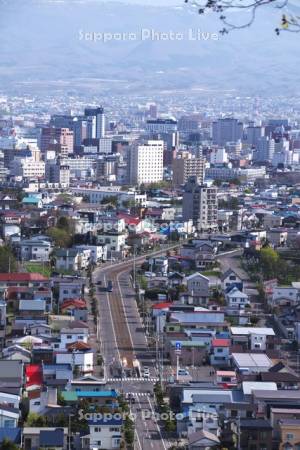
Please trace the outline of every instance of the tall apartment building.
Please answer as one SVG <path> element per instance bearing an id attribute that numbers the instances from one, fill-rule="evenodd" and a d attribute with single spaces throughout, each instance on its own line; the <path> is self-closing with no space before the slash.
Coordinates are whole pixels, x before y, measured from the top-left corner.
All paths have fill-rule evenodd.
<path id="1" fill-rule="evenodd" d="M 50 122 L 50 126 L 57 128 L 68 128 L 73 131 L 74 137 L 74 149 L 79 151 L 81 145 L 83 140 L 87 138 L 87 118 L 83 116 L 59 115 L 52 115 Z"/>
<path id="2" fill-rule="evenodd" d="M 212 127 L 212 136 L 213 144 L 221 146 L 225 146 L 226 142 L 235 142 L 242 139 L 243 135 L 243 123 L 238 121 L 237 119 L 231 118 L 223 118 L 213 122 Z"/>
<path id="3" fill-rule="evenodd" d="M 205 165 L 205 161 L 203 157 L 196 158 L 189 154 L 189 157 L 185 158 L 181 157 L 173 160 L 172 169 L 173 167 L 173 185 L 177 187 L 181 185 L 186 183 L 191 176 L 196 176 L 201 184 L 204 180 Z"/>
<path id="4" fill-rule="evenodd" d="M 164 142 L 160 140 L 155 141 L 149 139 L 146 143 L 134 145 L 129 149 L 129 180 L 131 184 L 139 185 L 145 183 L 145 184 L 162 181 L 163 179 L 163 162 Z"/>
<path id="5" fill-rule="evenodd" d="M 24 158 L 15 158 L 10 164 L 10 171 L 11 175 L 25 179 L 35 179 L 44 178 L 45 174 L 45 163 L 42 161 L 37 161 L 30 157 L 26 157 Z"/>
<path id="6" fill-rule="evenodd" d="M 99 139 L 104 137 L 105 135 L 105 117 L 104 108 L 102 107 L 98 107 L 94 108 L 85 108 L 84 114 L 88 121 L 87 128 L 87 138 L 90 139 L 96 138 Z"/>
<path id="7" fill-rule="evenodd" d="M 192 219 L 194 224 L 198 231 L 210 231 L 218 229 L 217 217 L 218 211 L 217 192 L 217 188 L 213 186 L 209 187 L 198 182 L 197 177 L 191 177 L 186 184 L 184 188 L 183 199 L 183 219 L 188 220 Z"/>
<path id="8" fill-rule="evenodd" d="M 70 169 L 68 165 L 64 164 L 61 163 L 61 161 L 57 161 L 53 160 L 55 161 L 47 161 L 45 169 L 45 176 L 46 180 L 50 183 L 59 184 L 64 187 L 68 187 L 70 183 Z"/>
<path id="9" fill-rule="evenodd" d="M 74 147 L 74 135 L 73 131 L 67 128 L 44 127 L 46 128 L 42 128 L 40 140 L 40 150 L 44 153 L 48 150 L 55 150 L 58 156 L 65 157 L 73 153 Z"/>
<path id="10" fill-rule="evenodd" d="M 251 125 L 246 128 L 246 143 L 250 146 L 256 147 L 257 145 L 258 140 L 263 137 L 264 137 L 265 133 L 265 131 L 264 127 Z"/>
<path id="11" fill-rule="evenodd" d="M 275 152 L 275 140 L 268 137 L 264 136 L 257 140 L 256 146 L 255 150 L 253 154 L 253 160 L 257 162 L 271 162 L 273 158 L 273 156 Z"/>

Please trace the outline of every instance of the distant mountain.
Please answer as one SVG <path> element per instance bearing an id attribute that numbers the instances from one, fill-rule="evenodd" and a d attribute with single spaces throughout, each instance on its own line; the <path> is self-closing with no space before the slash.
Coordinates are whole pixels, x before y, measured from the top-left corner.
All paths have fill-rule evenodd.
<path id="1" fill-rule="evenodd" d="M 299 90 L 298 73 L 300 58 L 299 45 L 300 35 L 284 33 L 278 38 L 273 31 L 279 20 L 278 12 L 272 8 L 261 8 L 251 28 L 233 32 L 214 41 L 208 33 L 217 33 L 221 25 L 214 14 L 198 15 L 178 0 L 173 2 L 182 6 L 151 6 L 121 2 L 92 0 L 1 0 L 0 5 L 0 71 L 1 89 L 21 90 L 70 89 L 80 92 L 87 90 L 110 90 L 114 92 L 179 89 L 241 89 L 248 93 L 282 93 L 293 94 Z M 118 33 L 115 39 L 105 43 L 101 40 L 96 42 L 89 40 L 96 35 L 90 33 Z M 199 29 L 204 33 L 199 40 L 191 40 Z M 151 33 L 151 29 L 155 35 L 146 39 L 145 33 Z M 170 39 L 176 32 L 181 39 Z M 166 33 L 158 39 L 157 32 Z M 298 8 L 294 1 L 292 8 Z M 144 39 L 140 36 L 144 29 Z M 241 15 L 236 15 L 238 21 Z"/>

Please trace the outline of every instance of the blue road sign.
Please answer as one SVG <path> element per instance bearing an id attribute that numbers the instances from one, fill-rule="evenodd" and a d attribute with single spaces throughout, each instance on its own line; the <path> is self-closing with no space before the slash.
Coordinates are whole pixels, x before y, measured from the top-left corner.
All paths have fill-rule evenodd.
<path id="1" fill-rule="evenodd" d="M 181 342 L 176 342 L 175 345 L 176 350 L 181 350 Z"/>

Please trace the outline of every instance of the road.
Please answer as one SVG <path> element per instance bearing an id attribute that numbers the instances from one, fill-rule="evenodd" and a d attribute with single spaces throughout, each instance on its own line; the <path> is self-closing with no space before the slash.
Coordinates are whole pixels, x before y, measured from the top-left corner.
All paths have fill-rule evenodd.
<path id="1" fill-rule="evenodd" d="M 108 384 L 125 394 L 129 393 L 135 398 L 135 402 L 132 406 L 132 413 L 136 415 L 135 424 L 136 429 L 135 450 L 165 450 L 172 445 L 163 435 L 155 414 L 155 406 L 153 398 L 153 385 L 157 381 L 153 350 L 149 349 L 143 324 L 142 324 L 135 299 L 135 295 L 130 278 L 130 272 L 133 266 L 133 260 L 126 260 L 119 263 L 104 266 L 96 269 L 93 274 L 93 280 L 96 285 L 96 296 L 99 303 L 99 310 L 98 337 L 101 343 L 100 350 L 104 360 L 105 376 Z M 134 374 L 131 370 L 135 359 L 139 361 L 142 367 L 148 366 L 150 370 L 150 377 L 148 381 L 142 378 L 134 378 Z M 112 366 L 118 363 L 124 365 L 125 361 L 132 374 L 121 372 L 119 378 L 114 378 L 111 373 Z M 100 282 L 104 287 L 109 279 L 113 283 L 113 292 L 107 292 L 96 284 Z M 136 264 L 140 264 L 145 260 L 145 256 L 136 257 Z M 165 253 L 167 249 L 151 253 L 151 256 Z M 176 245 L 168 248 L 175 248 Z"/>

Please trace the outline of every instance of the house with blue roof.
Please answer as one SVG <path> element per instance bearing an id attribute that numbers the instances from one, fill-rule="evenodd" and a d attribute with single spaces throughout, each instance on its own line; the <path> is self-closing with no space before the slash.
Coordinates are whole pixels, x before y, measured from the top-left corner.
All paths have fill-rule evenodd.
<path id="1" fill-rule="evenodd" d="M 22 205 L 25 206 L 31 206 L 39 208 L 42 208 L 43 204 L 41 197 L 37 195 L 28 194 L 22 201 Z"/>

